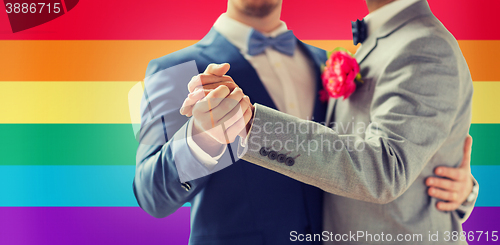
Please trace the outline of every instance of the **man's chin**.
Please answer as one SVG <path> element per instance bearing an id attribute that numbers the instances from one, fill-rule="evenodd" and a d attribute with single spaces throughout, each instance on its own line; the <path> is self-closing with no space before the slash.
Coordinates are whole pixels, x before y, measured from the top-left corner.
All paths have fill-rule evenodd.
<path id="1" fill-rule="evenodd" d="M 242 11 L 245 15 L 253 17 L 257 17 L 262 18 L 267 16 L 277 8 L 279 4 L 275 3 L 276 4 L 270 3 L 264 3 L 262 4 L 257 5 L 259 6 L 252 5 L 248 5 L 244 7 Z"/>

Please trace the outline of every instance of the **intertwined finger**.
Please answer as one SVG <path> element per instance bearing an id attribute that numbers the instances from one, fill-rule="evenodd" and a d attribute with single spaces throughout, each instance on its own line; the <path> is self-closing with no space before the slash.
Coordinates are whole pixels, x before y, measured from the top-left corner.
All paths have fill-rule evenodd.
<path id="1" fill-rule="evenodd" d="M 222 102 L 224 98 L 228 96 L 230 92 L 228 88 L 225 86 L 220 86 L 213 90 L 206 96 L 202 99 L 198 101 L 201 103 L 196 103 L 193 109 L 193 113 L 195 110 L 202 113 L 208 112 L 215 108 Z M 202 105 L 203 106 L 198 106 L 198 105 Z"/>
<path id="2" fill-rule="evenodd" d="M 224 75 L 222 76 L 218 76 L 210 74 L 200 74 L 198 75 L 193 77 L 189 83 L 188 84 L 188 88 L 189 92 L 193 92 L 196 88 L 202 88 L 202 86 L 206 88 L 207 89 L 217 87 L 209 87 L 206 85 L 221 83 L 234 83 L 233 79 L 229 76 Z"/>
<path id="3" fill-rule="evenodd" d="M 233 116 L 236 111 L 241 109 L 239 104 L 240 102 L 244 96 L 243 92 L 240 88 L 236 88 L 232 93 L 225 98 L 215 107 L 212 110 L 213 115 L 216 120 L 216 124 L 224 123 L 229 120 L 229 118 Z"/>
<path id="4" fill-rule="evenodd" d="M 430 187 L 436 187 L 444 190 L 451 191 L 459 192 L 463 187 L 462 185 L 461 187 L 461 182 L 458 182 L 447 179 L 442 178 L 429 177 L 426 181 L 426 185 Z"/>
<path id="5" fill-rule="evenodd" d="M 446 201 L 453 202 L 457 202 L 458 200 L 458 193 L 453 191 L 446 191 L 438 188 L 432 187 L 428 189 L 428 194 L 433 197 Z"/>
<path id="6" fill-rule="evenodd" d="M 229 70 L 230 69 L 230 65 L 227 63 L 220 64 L 216 64 L 212 63 L 213 64 L 209 64 L 204 72 L 204 74 L 209 74 L 218 76 L 222 76 L 226 74 Z"/>
<path id="7" fill-rule="evenodd" d="M 439 201 L 436 206 L 437 208 L 438 209 L 442 211 L 453 211 L 460 207 L 461 203 L 457 202 L 449 202 Z"/>
<path id="8" fill-rule="evenodd" d="M 211 90 L 203 90 L 199 89 L 201 90 L 196 90 L 192 93 L 189 94 L 184 101 L 181 107 L 180 111 L 181 115 L 184 115 L 188 117 L 192 116 L 192 110 L 194 106 L 197 102 L 205 97 L 205 94 L 207 94 L 211 92 Z"/>
<path id="9" fill-rule="evenodd" d="M 456 168 L 446 167 L 440 166 L 442 167 L 437 167 L 435 170 L 435 174 L 439 176 L 448 178 L 457 181 L 465 180 L 466 178 L 470 177 L 470 173 L 469 169 L 465 168 Z"/>

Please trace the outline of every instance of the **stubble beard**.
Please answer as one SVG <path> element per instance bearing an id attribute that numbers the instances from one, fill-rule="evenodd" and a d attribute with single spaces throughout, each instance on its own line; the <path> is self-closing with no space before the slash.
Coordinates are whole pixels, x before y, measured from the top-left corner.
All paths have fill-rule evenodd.
<path id="1" fill-rule="evenodd" d="M 244 14 L 251 17 L 255 17 L 262 18 L 268 16 L 277 6 L 278 8 L 279 3 L 275 3 L 275 4 L 265 2 L 267 3 L 259 4 L 258 6 L 249 4 L 249 5 L 244 6 L 240 11 Z"/>

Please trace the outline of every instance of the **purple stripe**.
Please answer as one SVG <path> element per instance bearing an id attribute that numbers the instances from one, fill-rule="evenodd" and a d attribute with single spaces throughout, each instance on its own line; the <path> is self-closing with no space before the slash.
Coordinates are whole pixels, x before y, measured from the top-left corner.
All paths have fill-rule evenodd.
<path id="1" fill-rule="evenodd" d="M 181 208 L 175 213 L 163 219 L 158 219 L 150 216 L 138 207 L 1 207 L 0 212 L 0 244 L 19 245 L 59 245 L 118 244 L 122 245 L 133 244 L 146 244 L 150 245 L 159 244 L 187 244 L 190 230 L 189 207 Z"/>
<path id="2" fill-rule="evenodd" d="M 137 207 L 1 207 L 0 212 L 0 244 L 19 245 L 30 244 L 44 245 L 91 244 L 119 244 L 123 245 L 132 244 L 146 244 L 150 245 L 159 244 L 187 244 L 190 230 L 189 221 L 189 207 L 184 207 L 168 217 L 161 219 L 153 218 Z M 463 225 L 465 232 L 474 231 L 474 241 L 470 241 L 469 244 L 487 244 L 492 243 L 492 231 L 499 231 L 495 234 L 500 235 L 500 207 L 476 207 L 468 221 Z M 477 231 L 489 232 L 489 242 L 486 242 L 486 233 L 482 235 L 481 240 L 477 241 L 478 235 Z"/>
<path id="3" fill-rule="evenodd" d="M 471 215 L 468 219 L 463 225 L 463 230 L 467 232 L 473 232 L 474 239 L 468 241 L 469 245 L 476 244 L 496 244 L 500 243 L 500 207 L 475 207 Z M 492 235 L 495 230 L 499 240 L 495 242 L 491 240 L 493 238 Z M 477 231 L 482 231 L 483 233 L 479 239 L 479 232 Z M 487 237 L 486 232 L 488 232 L 488 242 L 486 239 Z"/>

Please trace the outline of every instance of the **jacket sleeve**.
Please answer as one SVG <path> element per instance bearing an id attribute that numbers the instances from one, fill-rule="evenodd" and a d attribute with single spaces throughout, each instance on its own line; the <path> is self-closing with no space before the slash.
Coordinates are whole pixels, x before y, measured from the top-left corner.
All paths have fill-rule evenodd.
<path id="1" fill-rule="evenodd" d="M 188 118 L 180 114 L 179 110 L 188 93 L 187 84 L 191 77 L 198 74 L 195 62 L 191 61 L 162 70 L 158 61 L 152 60 L 148 66 L 147 76 L 144 81 L 144 92 L 141 102 L 141 129 L 137 136 L 139 143 L 136 158 L 136 171 L 133 186 L 135 196 L 140 207 L 151 215 L 158 218 L 168 216 L 188 202 L 203 188 L 209 177 L 205 174 L 198 178 L 194 177 L 190 178 L 189 174 L 182 172 L 188 169 L 206 169 L 193 155 L 187 145 L 186 132 Z"/>
<path id="2" fill-rule="evenodd" d="M 475 195 L 476 193 L 474 200 L 473 200 L 469 203 L 467 205 L 463 205 L 463 204 L 457 209 L 455 211 L 461 219 L 461 221 L 462 223 L 466 221 L 467 221 L 473 210 L 479 194 L 479 184 L 475 178 L 473 176 L 473 183 L 474 187 L 476 190 Z"/>
<path id="3" fill-rule="evenodd" d="M 240 158 L 283 174 L 331 193 L 364 201 L 383 204 L 391 202 L 404 193 L 416 179 L 433 156 L 448 139 L 453 128 L 460 128 L 460 135 L 452 135 L 462 140 L 453 141 L 457 154 L 450 152 L 451 157 L 459 163 L 463 146 L 463 140 L 467 134 L 470 123 L 471 84 L 462 84 L 453 50 L 445 40 L 427 39 L 410 42 L 385 68 L 378 79 L 370 108 L 370 122 L 363 137 L 353 133 L 340 135 L 333 129 L 314 122 L 299 119 L 260 105 L 256 106 L 253 128 L 249 136 L 248 151 Z M 277 151 L 296 158 L 291 166 L 260 154 L 261 147 L 273 147 Z M 455 125 L 456 119 L 462 108 L 466 108 L 461 116 L 463 119 L 459 125 Z M 282 133 L 283 129 L 297 128 L 296 134 Z M 325 141 L 329 141 L 331 146 L 327 151 Z M 427 47 L 438 47 L 431 50 Z"/>

